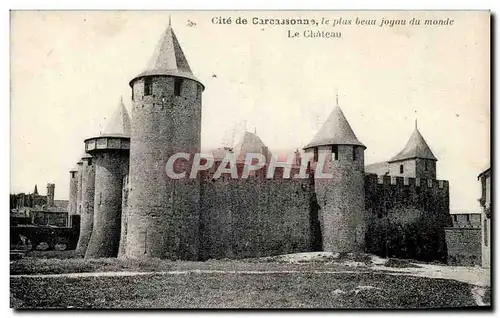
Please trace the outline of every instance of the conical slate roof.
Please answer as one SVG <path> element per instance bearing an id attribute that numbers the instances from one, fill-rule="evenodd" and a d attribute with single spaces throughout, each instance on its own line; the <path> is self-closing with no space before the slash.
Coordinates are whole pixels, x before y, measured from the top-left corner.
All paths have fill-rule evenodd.
<path id="1" fill-rule="evenodd" d="M 85 159 L 89 158 L 93 158 L 89 153 L 85 152 L 82 156 L 81 160 L 82 158 L 82 160 Z"/>
<path id="2" fill-rule="evenodd" d="M 145 70 L 130 81 L 130 86 L 137 79 L 141 77 L 155 75 L 162 75 L 184 77 L 201 83 L 193 74 L 186 58 L 174 32 L 169 22 L 169 24 L 157 45 L 154 52 L 147 65 Z"/>
<path id="3" fill-rule="evenodd" d="M 127 137 L 130 137 L 131 131 L 131 120 L 129 115 L 123 103 L 123 100 L 121 99 L 118 107 L 108 123 L 106 127 L 101 134 L 101 136 Z"/>
<path id="4" fill-rule="evenodd" d="M 236 156 L 237 162 L 244 162 L 248 153 L 259 153 L 263 154 L 267 158 L 271 156 L 271 153 L 261 139 L 254 133 L 248 132 L 246 131 L 240 143 L 235 147 L 236 152 Z"/>
<path id="5" fill-rule="evenodd" d="M 437 161 L 437 159 L 434 155 L 423 137 L 416 126 L 415 129 L 409 140 L 403 150 L 400 152 L 390 160 L 387 162 L 392 162 L 404 160 L 417 158 L 435 160 Z"/>
<path id="6" fill-rule="evenodd" d="M 340 107 L 337 105 L 314 138 L 304 149 L 320 146 L 331 145 L 353 145 L 365 147 L 357 138 L 344 115 Z"/>

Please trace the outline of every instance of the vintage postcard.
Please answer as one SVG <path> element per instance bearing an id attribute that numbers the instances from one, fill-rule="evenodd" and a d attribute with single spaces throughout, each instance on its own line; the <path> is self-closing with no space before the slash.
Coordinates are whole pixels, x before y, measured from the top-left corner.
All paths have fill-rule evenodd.
<path id="1" fill-rule="evenodd" d="M 372 309 L 491 308 L 491 232 L 490 91 L 491 11 L 10 11 L 11 118 L 10 249 L 10 305 L 16 309 L 53 309 L 285 308 Z"/>

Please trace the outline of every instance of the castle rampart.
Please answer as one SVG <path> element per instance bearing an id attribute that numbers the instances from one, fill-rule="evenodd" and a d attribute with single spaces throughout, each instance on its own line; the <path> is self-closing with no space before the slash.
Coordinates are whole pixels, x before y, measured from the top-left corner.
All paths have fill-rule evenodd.
<path id="1" fill-rule="evenodd" d="M 367 251 L 376 254 L 401 257 L 432 260 L 436 259 L 445 260 L 446 256 L 446 245 L 444 228 L 452 225 L 449 213 L 449 186 L 448 181 L 442 180 L 381 176 L 369 174 L 365 176 L 365 193 L 366 199 L 365 203 L 368 223 L 367 242 Z"/>
<path id="2" fill-rule="evenodd" d="M 274 176 L 270 176 L 274 162 L 268 148 L 256 134 L 246 133 L 234 161 L 233 175 L 217 169 L 228 161 L 221 153 L 233 153 L 231 146 L 218 150 L 214 166 L 190 179 L 193 155 L 200 152 L 203 84 L 194 76 L 172 29 L 169 24 L 145 70 L 129 82 L 132 92 L 132 123 L 122 103 L 112 127 L 118 127 L 118 134 L 103 135 L 86 140 L 86 151 L 95 157 L 94 223 L 86 257 L 165 258 L 175 260 L 196 260 L 257 257 L 317 250 L 332 252 L 365 252 L 388 256 L 432 260 L 444 260 L 446 253 L 444 228 L 451 225 L 449 214 L 449 185 L 447 181 L 435 180 L 435 157 L 417 128 L 404 149 L 377 169 L 388 176 L 365 175 L 364 152 L 366 148 L 357 138 L 340 108 L 338 103 L 311 142 L 303 148 L 313 160 L 307 165 L 307 178 L 293 178 L 300 170 L 300 157 L 290 161 L 291 179 L 284 168 L 276 168 Z M 247 178 L 243 174 L 246 154 L 263 154 L 267 164 Z M 87 235 L 89 222 L 83 220 L 82 239 Z M 80 181 L 74 201 L 79 201 L 82 186 Z M 173 160 L 178 153 L 184 153 L 186 158 Z M 404 176 L 424 176 L 429 179 L 408 178 Z M 181 179 L 175 177 L 182 172 L 187 172 Z"/>
<path id="3" fill-rule="evenodd" d="M 314 234 L 311 229 L 311 211 L 310 207 L 313 196 L 312 186 L 309 179 L 262 179 L 256 177 L 245 179 L 216 179 L 202 183 L 201 190 L 201 225 L 200 229 L 201 245 L 201 259 L 224 258 L 247 258 L 310 251 L 314 249 Z"/>

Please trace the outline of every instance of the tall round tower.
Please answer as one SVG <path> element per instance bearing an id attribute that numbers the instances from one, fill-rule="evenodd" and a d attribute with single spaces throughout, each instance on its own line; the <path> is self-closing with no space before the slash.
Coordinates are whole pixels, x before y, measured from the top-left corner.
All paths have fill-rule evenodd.
<path id="1" fill-rule="evenodd" d="M 366 147 L 358 140 L 339 106 L 337 105 L 312 141 L 305 147 L 306 153 L 313 153 L 313 162 L 312 166 L 315 171 L 314 183 L 317 200 L 320 207 L 319 216 L 322 234 L 323 250 L 330 252 L 363 252 L 364 248 L 365 218 L 364 163 L 364 151 Z"/>
<path id="2" fill-rule="evenodd" d="M 70 175 L 69 197 L 68 209 L 68 213 L 71 215 L 76 214 L 76 209 L 77 203 L 78 171 L 77 167 L 74 167 L 69 171 Z"/>
<path id="3" fill-rule="evenodd" d="M 55 188 L 55 184 L 53 183 L 47 183 L 47 206 L 49 207 L 53 207 L 54 205 Z"/>
<path id="4" fill-rule="evenodd" d="M 80 159 L 77 163 L 78 176 L 77 183 L 77 194 L 76 205 L 76 209 L 75 213 L 79 215 L 81 214 L 82 192 L 82 186 L 83 166 L 83 161 Z"/>
<path id="5" fill-rule="evenodd" d="M 129 164 L 130 134 L 130 118 L 122 102 L 121 102 L 118 109 L 115 113 L 108 125 L 101 135 L 91 138 L 85 140 L 86 151 L 93 156 L 95 163 L 94 218 L 92 232 L 84 258 L 116 257 L 118 252 L 121 227 L 122 201 L 122 186 L 124 178 L 128 174 Z"/>
<path id="6" fill-rule="evenodd" d="M 76 254 L 83 257 L 85 254 L 93 229 L 94 207 L 95 174 L 95 165 L 93 162 L 93 157 L 86 152 L 82 158 L 83 163 L 82 170 L 82 204 L 80 228 L 80 232 L 79 239 L 76 250 Z"/>
<path id="7" fill-rule="evenodd" d="M 152 57 L 145 70 L 130 81 L 132 92 L 132 127 L 130 157 L 130 170 L 128 203 L 127 238 L 125 249 L 126 258 L 152 257 L 193 260 L 198 259 L 199 239 L 199 195 L 200 187 L 199 178 L 195 179 L 184 178 L 175 180 L 168 177 L 166 173 L 166 164 L 171 155 L 179 152 L 194 153 L 199 151 L 201 135 L 201 109 L 203 85 L 192 73 L 185 56 L 170 24 L 160 40 Z"/>

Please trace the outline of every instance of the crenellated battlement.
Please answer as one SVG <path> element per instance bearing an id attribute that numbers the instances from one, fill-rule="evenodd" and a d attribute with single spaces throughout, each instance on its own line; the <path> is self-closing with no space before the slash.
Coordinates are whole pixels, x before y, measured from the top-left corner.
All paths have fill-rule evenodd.
<path id="1" fill-rule="evenodd" d="M 389 176 L 385 176 L 373 174 L 366 174 L 365 179 L 367 184 L 373 184 L 389 186 L 406 187 L 419 187 L 426 188 L 449 189 L 449 183 L 447 180 L 425 179 L 421 178 L 401 177 Z"/>
<path id="2" fill-rule="evenodd" d="M 269 184 L 282 185 L 292 185 L 294 184 L 301 185 L 304 190 L 311 184 L 311 180 L 307 178 L 276 178 L 272 179 L 262 178 L 258 176 L 251 176 L 247 178 L 232 178 L 228 175 L 222 175 L 221 177 L 216 179 L 207 177 L 202 179 L 202 186 L 217 185 L 223 184 L 226 185 L 236 185 L 248 184 L 254 186 L 265 186 Z"/>
<path id="3" fill-rule="evenodd" d="M 387 242 L 391 243 L 390 252 L 399 257 L 429 259 L 443 259 L 446 255 L 444 228 L 451 225 L 451 219 L 449 213 L 449 182 L 445 180 L 426 179 L 409 177 L 379 176 L 375 174 L 365 174 L 365 204 L 369 227 L 367 238 L 367 252 L 384 255 Z M 411 241 L 406 247 L 412 247 L 407 249 L 401 248 L 401 236 Z M 393 237 L 389 239 L 385 233 L 392 233 Z M 419 246 L 418 250 L 415 246 Z"/>

